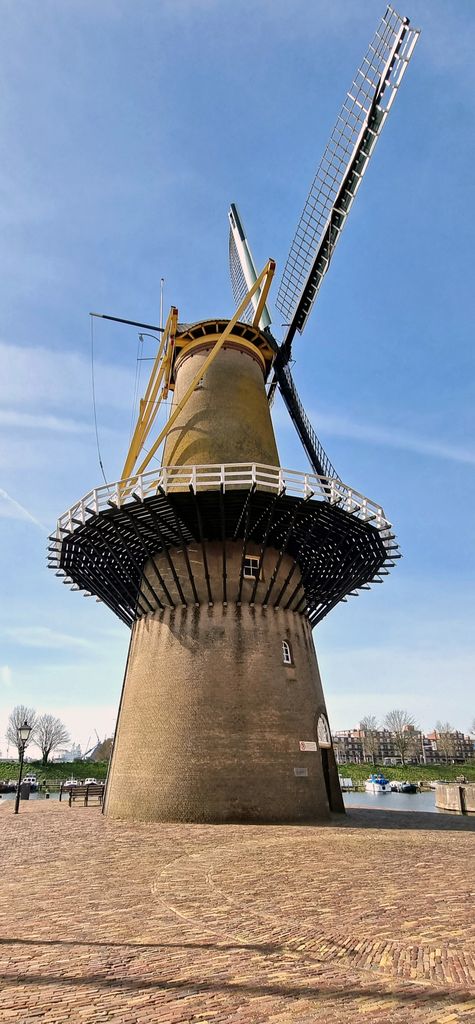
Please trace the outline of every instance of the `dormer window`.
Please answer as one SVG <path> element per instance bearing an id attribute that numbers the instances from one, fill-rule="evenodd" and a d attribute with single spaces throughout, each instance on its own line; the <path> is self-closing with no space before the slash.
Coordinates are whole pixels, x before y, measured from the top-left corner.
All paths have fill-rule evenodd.
<path id="1" fill-rule="evenodd" d="M 285 638 L 282 642 L 282 653 L 283 663 L 286 665 L 293 665 L 293 660 L 291 647 L 289 642 Z"/>

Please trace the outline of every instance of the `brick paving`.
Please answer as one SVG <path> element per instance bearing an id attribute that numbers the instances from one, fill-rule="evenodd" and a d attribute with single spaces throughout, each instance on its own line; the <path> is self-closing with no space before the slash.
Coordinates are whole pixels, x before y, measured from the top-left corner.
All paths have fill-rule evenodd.
<path id="1" fill-rule="evenodd" d="M 447 1024 L 475 1022 L 475 822 L 471 819 L 432 814 L 353 810 L 344 819 L 309 827 L 162 825 L 124 823 L 105 819 L 98 809 L 39 801 L 23 804 L 16 818 L 11 802 L 0 801 L 0 1023 L 99 1024 L 263 1024 L 341 1024 L 350 1022 Z"/>

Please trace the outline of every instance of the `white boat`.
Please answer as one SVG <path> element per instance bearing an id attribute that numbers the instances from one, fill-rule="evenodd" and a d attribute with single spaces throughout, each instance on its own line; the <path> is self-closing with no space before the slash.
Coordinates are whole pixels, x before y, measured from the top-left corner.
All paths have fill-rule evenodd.
<path id="1" fill-rule="evenodd" d="M 371 793 L 387 793 L 391 792 L 391 785 L 388 779 L 387 779 L 381 774 L 372 774 L 365 782 L 365 791 Z"/>

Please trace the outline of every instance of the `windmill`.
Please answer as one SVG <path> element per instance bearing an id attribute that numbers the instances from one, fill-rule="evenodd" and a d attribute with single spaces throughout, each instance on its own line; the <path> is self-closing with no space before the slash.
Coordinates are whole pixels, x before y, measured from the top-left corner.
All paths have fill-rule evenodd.
<path id="1" fill-rule="evenodd" d="M 104 807 L 109 816 L 155 820 L 222 821 L 285 821 L 314 819 L 343 808 L 326 709 L 311 630 L 336 604 L 382 580 L 399 556 L 395 535 L 382 507 L 341 481 L 317 437 L 299 399 L 289 366 L 295 335 L 303 331 L 351 207 L 417 41 L 418 32 L 389 6 L 348 92 L 310 190 L 283 273 L 275 304 L 287 323 L 283 339 L 275 339 L 267 303 L 275 269 L 271 259 L 258 274 L 236 206 L 230 208 L 230 271 L 237 309 L 230 320 L 218 317 L 186 325 L 172 306 L 164 328 L 108 316 L 159 335 L 156 354 L 120 480 L 92 490 L 60 517 L 50 545 L 50 564 L 66 584 L 106 603 L 132 630 Z M 280 465 L 271 417 L 272 398 L 278 386 L 303 445 L 313 472 L 283 469 Z M 168 397 L 172 403 L 164 426 L 157 433 L 158 413 Z"/>

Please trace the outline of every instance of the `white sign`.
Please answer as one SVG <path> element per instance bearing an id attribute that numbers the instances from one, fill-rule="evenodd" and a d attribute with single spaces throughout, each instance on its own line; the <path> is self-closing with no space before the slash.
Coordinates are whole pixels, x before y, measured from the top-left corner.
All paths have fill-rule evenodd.
<path id="1" fill-rule="evenodd" d="M 314 741 L 299 741 L 299 751 L 312 752 L 317 750 L 317 743 Z"/>
<path id="2" fill-rule="evenodd" d="M 302 767 L 294 767 L 294 775 L 297 777 L 308 777 L 308 768 Z"/>

